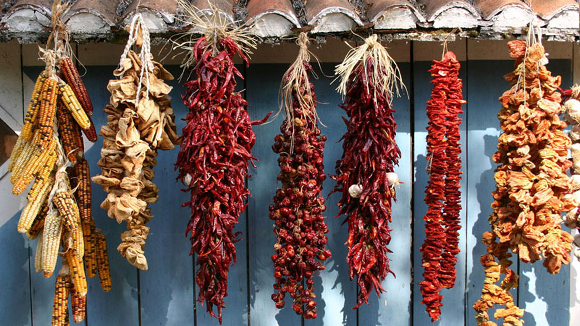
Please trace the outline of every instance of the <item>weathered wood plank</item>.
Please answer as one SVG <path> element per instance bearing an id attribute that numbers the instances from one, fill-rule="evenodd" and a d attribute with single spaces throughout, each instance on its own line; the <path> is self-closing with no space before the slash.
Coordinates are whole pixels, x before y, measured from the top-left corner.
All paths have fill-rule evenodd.
<path id="1" fill-rule="evenodd" d="M 0 65 L 0 74 L 3 78 L 0 78 L 0 118 L 10 127 L 15 131 L 19 131 L 23 123 L 23 101 L 22 82 L 21 59 L 20 43 L 15 39 L 10 42 L 0 44 L 0 60 L 2 60 L 2 65 Z"/>
<path id="2" fill-rule="evenodd" d="M 356 282 L 350 280 L 346 258 L 348 249 L 345 243 L 348 236 L 348 228 L 343 223 L 345 216 L 336 217 L 339 209 L 337 205 L 341 197 L 340 192 L 328 197 L 328 193 L 334 188 L 336 182 L 329 177 L 323 183 L 322 195 L 326 198 L 326 222 L 329 228 L 327 249 L 331 250 L 333 256 L 326 262 L 326 269 L 320 272 L 318 277 L 315 277 L 315 287 L 317 298 L 317 308 L 318 318 L 313 320 L 305 320 L 304 324 L 308 326 L 323 325 L 356 325 L 357 311 L 352 309 L 356 304 Z M 310 79 L 316 85 L 314 90 L 317 97 L 318 104 L 317 111 L 322 122 L 326 127 L 319 124 L 322 134 L 327 136 L 324 153 L 325 174 L 335 174 L 335 162 L 342 157 L 342 142 L 338 142 L 346 131 L 346 127 L 341 117 L 346 115 L 343 109 L 339 107 L 342 101 L 341 96 L 335 91 L 336 85 L 331 83 L 332 79 L 321 74 L 315 65 L 315 70 L 321 79 Z M 335 64 L 323 64 L 322 69 L 326 75 L 331 75 Z M 274 123 L 279 126 L 281 122 L 281 117 Z"/>
<path id="3" fill-rule="evenodd" d="M 190 250 L 190 240 L 184 235 L 190 214 L 190 207 L 182 208 L 181 205 L 189 200 L 189 193 L 181 192 L 182 184 L 176 181 L 176 173 L 173 168 L 179 150 L 179 146 L 172 150 L 166 151 L 159 151 L 158 164 L 154 169 L 155 173 L 154 181 L 159 188 L 159 201 L 150 205 L 154 217 L 149 224 L 151 228 L 145 248 L 149 270 L 140 272 L 141 314 L 141 325 L 191 325 L 194 321 L 194 292 L 193 259 L 189 254 Z M 172 91 L 172 106 L 176 117 L 177 132 L 181 135 L 181 130 L 185 125 L 183 118 L 188 112 L 179 95 L 184 92 L 177 79 L 167 83 L 174 87 Z M 165 67 L 175 76 L 179 76 L 181 69 L 176 66 Z"/>
<path id="4" fill-rule="evenodd" d="M 519 266 L 520 284 L 518 290 L 519 294 L 519 307 L 525 309 L 524 321 L 526 325 L 538 326 L 557 325 L 567 325 L 570 321 L 570 316 L 568 311 L 569 305 L 569 300 L 560 300 L 570 296 L 570 265 L 563 266 L 559 274 L 553 275 L 548 273 L 542 265 L 542 261 L 538 261 L 532 264 L 520 262 Z M 551 71 L 553 76 L 559 75 L 562 76 L 562 87 L 567 88 L 571 87 L 572 76 L 571 61 L 559 59 L 554 60 L 552 59 L 547 67 Z M 562 225 L 564 229 L 569 231 L 568 228 Z"/>
<path id="5" fill-rule="evenodd" d="M 414 151 L 414 194 L 413 198 L 414 230 L 413 244 L 414 252 L 413 262 L 414 270 L 413 295 L 413 322 L 418 325 L 426 325 L 431 322 L 422 302 L 422 296 L 419 283 L 424 279 L 422 275 L 425 269 L 421 267 L 422 257 L 420 250 L 426 236 L 425 224 L 423 218 L 428 208 L 425 202 L 425 190 L 430 176 L 426 173 L 427 161 L 427 145 L 426 141 L 428 121 L 426 113 L 426 106 L 432 90 L 431 77 L 429 71 L 433 61 L 415 61 L 414 66 L 414 135 L 413 139 Z M 466 164 L 466 122 L 464 113 L 459 116 L 464 120 L 460 127 L 461 145 L 462 152 L 461 156 L 463 177 L 461 183 L 461 203 L 462 209 L 460 213 L 461 227 L 459 240 L 461 252 L 457 255 L 458 261 L 456 267 L 457 272 L 455 286 L 451 289 L 445 289 L 440 292 L 443 298 L 439 325 L 459 325 L 464 322 L 465 306 L 465 263 L 466 253 L 463 246 L 467 230 L 465 226 L 466 216 L 467 181 Z M 463 61 L 459 77 L 465 80 L 466 72 L 466 65 Z M 434 52 L 433 58 L 440 59 L 439 52 Z M 467 98 L 467 90 L 464 84 L 464 98 Z M 425 52 L 415 48 L 417 54 Z M 465 112 L 467 107 L 463 106 Z"/>
<path id="6" fill-rule="evenodd" d="M 500 107 L 497 99 L 509 86 L 502 78 L 503 74 L 508 73 L 513 67 L 513 61 L 468 61 L 467 67 L 467 76 L 466 80 L 467 92 L 467 136 L 466 140 L 467 148 L 467 193 L 466 244 L 466 296 L 466 325 L 475 325 L 473 305 L 480 297 L 484 279 L 484 273 L 480 261 L 481 255 L 485 253 L 485 247 L 480 240 L 483 233 L 490 230 L 487 219 L 492 210 L 490 206 L 493 200 L 491 193 L 495 190 L 494 171 L 496 164 L 492 161 L 492 157 L 496 150 L 498 136 L 500 132 L 496 114 Z M 469 42 L 468 58 L 471 60 L 473 50 Z M 517 303 L 517 293 L 514 293 L 514 298 Z"/>
<path id="7" fill-rule="evenodd" d="M 120 242 L 120 234 L 126 230 L 125 223 L 119 224 L 107 216 L 107 212 L 99 207 L 107 195 L 100 186 L 92 183 L 93 216 L 96 223 L 96 227 L 101 229 L 107 240 L 107 247 L 110 261 L 111 275 L 113 284 L 111 291 L 105 292 L 101 289 L 98 277 L 88 280 L 89 288 L 87 302 L 87 319 L 89 325 L 112 325 L 116 324 L 131 325 L 138 325 L 140 317 L 138 307 L 139 293 L 137 277 L 137 269 L 131 265 L 117 252 L 116 248 Z M 112 71 L 116 68 L 112 66 L 88 66 L 87 73 L 84 81 L 93 104 L 94 112 L 92 118 L 98 132 L 100 128 L 108 120 L 102 110 L 109 101 L 110 94 L 105 87 L 112 76 Z M 99 137 L 98 141 L 90 146 L 85 146 L 86 158 L 89 163 L 91 175 L 95 175 L 101 172 L 101 168 L 97 165 L 103 143 L 102 137 Z"/>

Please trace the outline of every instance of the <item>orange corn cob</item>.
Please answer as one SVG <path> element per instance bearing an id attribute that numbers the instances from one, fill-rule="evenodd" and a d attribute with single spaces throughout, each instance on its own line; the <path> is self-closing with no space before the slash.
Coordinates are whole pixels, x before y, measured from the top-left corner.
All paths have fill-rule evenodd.
<path id="1" fill-rule="evenodd" d="M 40 106 L 38 114 L 38 129 L 37 131 L 40 135 L 38 146 L 43 152 L 47 147 L 52 138 L 52 135 L 56 110 L 56 106 L 58 91 L 58 82 L 52 78 L 47 78 L 43 85 L 42 91 L 40 97 Z"/>
<path id="2" fill-rule="evenodd" d="M 55 288 L 52 317 L 52 326 L 59 325 L 69 325 L 69 317 L 68 302 L 69 292 L 71 288 L 71 283 L 69 275 L 59 273 L 56 279 Z"/>
<path id="3" fill-rule="evenodd" d="M 92 219 L 92 210 L 91 195 L 92 189 L 90 176 L 89 165 L 85 159 L 81 159 L 75 166 L 76 173 L 78 185 L 76 190 L 75 195 L 80 213 L 81 221 L 87 221 Z"/>
<path id="4" fill-rule="evenodd" d="M 58 101 L 57 106 L 56 116 L 58 124 L 58 128 L 64 151 L 70 162 L 74 165 L 77 160 L 77 152 L 84 152 L 84 146 L 80 127 L 74 120 L 71 113 L 64 105 L 62 101 Z"/>
<path id="5" fill-rule="evenodd" d="M 84 261 L 86 266 L 86 273 L 88 277 L 92 278 L 97 275 L 97 267 L 96 244 L 96 238 L 94 220 L 91 218 L 88 222 L 83 221 L 82 225 L 85 249 Z"/>
<path id="6" fill-rule="evenodd" d="M 56 156 L 55 147 L 56 149 L 57 140 L 53 137 L 44 151 L 37 151 L 33 156 L 27 163 L 17 180 L 16 180 L 12 189 L 12 193 L 15 195 L 19 195 L 30 183 L 34 179 L 34 175 L 46 168 L 47 163 L 52 155 Z"/>
<path id="7" fill-rule="evenodd" d="M 66 259 L 68 264 L 70 268 L 71 279 L 75 289 L 79 294 L 81 296 L 86 296 L 87 292 L 87 283 L 83 261 L 82 259 L 78 259 L 77 255 L 74 249 L 69 249 L 65 254 Z"/>
<path id="8" fill-rule="evenodd" d="M 72 61 L 69 57 L 64 57 L 59 63 L 64 76 L 67 83 L 72 86 L 73 91 L 87 115 L 92 115 L 93 111 L 93 106 L 85 86 L 76 67 Z"/>
<path id="9" fill-rule="evenodd" d="M 85 319 L 86 315 L 86 306 L 87 296 L 80 296 L 73 286 L 70 291 L 71 303 L 73 314 L 73 319 L 75 323 L 79 323 Z"/>
<path id="10" fill-rule="evenodd" d="M 97 258 L 97 264 L 100 282 L 103 290 L 108 291 L 111 289 L 112 285 L 109 262 L 106 243 L 106 239 L 104 235 L 98 231 L 95 231 L 96 236 L 97 240 L 96 242 L 97 248 L 96 252 Z"/>

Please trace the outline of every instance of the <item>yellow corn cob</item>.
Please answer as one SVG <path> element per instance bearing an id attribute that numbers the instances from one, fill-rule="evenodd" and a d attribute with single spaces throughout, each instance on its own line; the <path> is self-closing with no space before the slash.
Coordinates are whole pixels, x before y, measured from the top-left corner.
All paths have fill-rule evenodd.
<path id="1" fill-rule="evenodd" d="M 51 174 L 42 185 L 37 193 L 34 198 L 29 198 L 29 201 L 22 211 L 18 225 L 18 232 L 23 233 L 27 232 L 30 228 L 41 209 L 43 203 L 45 203 L 54 183 L 54 178 Z"/>
<path id="2" fill-rule="evenodd" d="M 45 219 L 45 223 L 43 232 L 42 265 L 43 277 L 49 278 L 54 271 L 58 257 L 58 255 L 61 239 L 63 228 L 62 217 L 55 212 L 49 212 Z"/>
<path id="3" fill-rule="evenodd" d="M 20 136 L 29 141 L 33 138 L 33 127 L 36 122 L 37 117 L 40 106 L 40 98 L 42 89 L 46 80 L 46 73 L 44 70 L 37 78 L 35 84 L 29 104 L 27 112 L 25 116 L 24 123 Z"/>
<path id="4" fill-rule="evenodd" d="M 59 274 L 56 279 L 55 286 L 55 290 L 53 306 L 52 319 L 52 326 L 58 325 L 59 326 L 69 325 L 68 316 L 69 316 L 68 303 L 68 299 L 71 286 L 70 276 L 66 274 Z"/>
<path id="5" fill-rule="evenodd" d="M 85 251 L 84 260 L 86 267 L 86 273 L 88 277 L 92 278 L 96 276 L 97 271 L 96 248 L 96 242 L 95 227 L 94 220 L 92 218 L 88 221 L 82 221 L 81 225 L 82 225 L 84 241 Z"/>
<path id="6" fill-rule="evenodd" d="M 48 212 L 49 208 L 48 202 L 46 201 L 45 201 L 42 206 L 40 211 L 34 220 L 31 226 L 26 233 L 27 237 L 32 240 L 37 238 L 39 234 L 42 230 L 44 228 L 45 218 Z"/>
<path id="7" fill-rule="evenodd" d="M 71 275 L 71 279 L 75 289 L 80 296 L 86 296 L 87 292 L 87 283 L 85 274 L 84 265 L 82 259 L 78 259 L 77 255 L 74 253 L 75 249 L 69 249 L 65 254 L 66 259 L 70 268 Z"/>
<path id="8" fill-rule="evenodd" d="M 59 88 L 60 92 L 60 97 L 62 101 L 72 114 L 73 117 L 82 129 L 88 129 L 91 124 L 89 119 L 75 95 L 71 87 L 67 84 L 61 84 Z"/>
<path id="9" fill-rule="evenodd" d="M 41 150 L 45 150 L 51 140 L 54 127 L 54 123 L 56 112 L 56 107 L 58 91 L 58 83 L 55 79 L 47 78 L 43 85 L 41 96 L 40 107 L 38 115 L 38 129 L 37 131 L 40 135 L 40 142 L 37 144 Z"/>
<path id="10" fill-rule="evenodd" d="M 41 230 L 39 236 L 38 234 L 38 239 L 36 248 L 34 265 L 35 267 L 36 272 L 38 273 L 42 271 L 42 263 L 43 257 L 42 250 L 44 239 L 43 235 L 43 231 Z"/>
<path id="11" fill-rule="evenodd" d="M 16 159 L 15 163 L 12 169 L 12 174 L 9 181 L 13 184 L 16 182 L 30 162 L 33 157 L 41 151 L 33 144 L 38 143 L 39 135 L 37 132 L 32 142 L 26 141 L 25 142 L 22 149 L 20 155 Z"/>
<path id="12" fill-rule="evenodd" d="M 98 231 L 95 231 L 96 239 L 96 247 L 97 264 L 100 282 L 103 290 L 108 291 L 111 289 L 112 285 L 110 270 L 109 260 L 108 256 L 106 243 L 106 239 L 104 235 Z"/>
<path id="13" fill-rule="evenodd" d="M 27 143 L 30 143 L 24 137 L 20 136 L 19 136 L 10 156 L 8 168 L 8 172 L 13 172 L 15 165 L 16 167 L 16 162 L 22 153 Z"/>
<path id="14" fill-rule="evenodd" d="M 29 163 L 24 169 L 18 179 L 14 184 L 11 192 L 15 195 L 19 195 L 30 183 L 33 179 L 34 175 L 38 173 L 50 158 L 51 155 L 55 155 L 54 151 L 57 143 L 57 141 L 54 137 L 49 143 L 46 150 L 38 152 L 33 156 Z"/>
<path id="15" fill-rule="evenodd" d="M 70 292 L 71 300 L 71 304 L 73 312 L 73 318 L 76 323 L 79 323 L 86 318 L 86 304 L 87 296 L 80 296 L 78 292 L 72 287 Z"/>
<path id="16" fill-rule="evenodd" d="M 47 161 L 43 165 L 38 173 L 34 182 L 26 198 L 30 201 L 34 201 L 43 188 L 47 183 L 54 184 L 54 178 L 51 178 L 51 172 L 53 171 L 56 164 L 57 155 L 56 151 L 53 151 L 53 155 L 50 155 Z"/>

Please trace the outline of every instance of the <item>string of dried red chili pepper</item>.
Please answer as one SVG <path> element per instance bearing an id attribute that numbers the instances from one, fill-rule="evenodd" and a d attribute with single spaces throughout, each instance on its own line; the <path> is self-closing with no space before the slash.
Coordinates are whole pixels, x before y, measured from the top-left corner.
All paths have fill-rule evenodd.
<path id="1" fill-rule="evenodd" d="M 428 206 L 428 211 L 424 217 L 425 223 L 426 239 L 421 248 L 424 281 L 420 282 L 423 299 L 426 309 L 433 321 L 439 318 L 442 297 L 439 293 L 442 288 L 451 288 L 454 284 L 456 276 L 455 267 L 457 260 L 455 255 L 459 252 L 458 241 L 460 202 L 460 171 L 461 165 L 459 141 L 460 140 L 459 127 L 461 120 L 457 115 L 462 113 L 461 105 L 465 103 L 462 98 L 461 81 L 458 77 L 460 65 L 453 53 L 448 51 L 441 61 L 434 60 L 432 67 L 429 71 L 432 77 L 433 89 L 426 110 L 429 120 L 428 133 L 427 137 L 430 179 L 427 187 L 425 201 Z"/>
<path id="2" fill-rule="evenodd" d="M 273 150 L 280 155 L 278 161 L 281 170 L 277 178 L 281 182 L 281 186 L 276 192 L 273 205 L 269 207 L 270 211 L 269 216 L 275 222 L 274 232 L 277 236 L 277 242 L 274 247 L 276 252 L 271 258 L 274 263 L 276 282 L 273 287 L 277 291 L 272 296 L 277 308 L 282 308 L 285 304 L 284 298 L 287 292 L 292 298 L 294 311 L 308 319 L 317 318 L 313 275 L 326 267 L 322 263 L 331 256 L 331 251 L 326 249 L 328 227 L 325 222 L 323 213 L 326 209 L 324 197 L 320 196 L 322 184 L 326 177 L 323 164 L 323 153 L 326 137 L 322 135 L 317 125 L 316 106 L 316 98 L 314 92 L 314 85 L 304 78 L 312 68 L 306 60 L 298 63 L 304 66 L 304 73 L 286 85 L 292 88 L 292 109 L 292 113 L 287 115 L 280 128 L 281 134 L 276 135 Z M 284 79 L 289 79 L 292 71 L 288 71 Z"/>
<path id="3" fill-rule="evenodd" d="M 361 51 L 367 51 L 357 63 L 352 72 L 342 78 L 347 78 L 345 99 L 341 107 L 347 112 L 348 120 L 344 119 L 348 130 L 343 137 L 343 155 L 336 165 L 336 175 L 330 176 L 338 182 L 332 192 L 342 192 L 339 215 L 345 213 L 349 233 L 347 241 L 348 247 L 347 261 L 349 265 L 349 273 L 351 280 L 356 276 L 359 289 L 356 309 L 364 302 L 368 304 L 368 298 L 373 289 L 380 295 L 384 290 L 380 283 L 390 273 L 394 274 L 390 267 L 387 253 L 392 252 L 387 247 L 391 240 L 389 225 L 391 221 L 391 200 L 396 199 L 394 187 L 399 182 L 393 170 L 400 157 L 400 151 L 395 141 L 395 136 L 397 125 L 393 115 L 392 100 L 388 83 L 400 77 L 393 77 L 394 71 L 392 60 L 377 40 L 376 34 L 366 40 Z M 387 60 L 376 60 L 376 54 L 375 50 Z M 378 64 L 378 62 L 388 63 L 388 66 Z"/>
<path id="4" fill-rule="evenodd" d="M 247 103 L 240 93 L 235 91 L 236 84 L 235 77 L 243 77 L 234 65 L 233 57 L 237 54 L 248 64 L 248 60 L 234 41 L 228 37 L 220 39 L 215 45 L 219 52 L 214 55 L 205 37 L 201 37 L 195 44 L 193 51 L 196 64 L 193 69 L 196 78 L 185 83 L 186 91 L 182 98 L 189 111 L 186 117 L 187 125 L 183 128 L 182 143 L 175 167 L 180 172 L 178 177 L 187 188 L 191 195 L 190 200 L 182 205 L 191 207 L 191 218 L 187 226 L 186 235 L 191 232 L 190 238 L 192 245 L 190 254 L 197 253 L 196 263 L 199 267 L 196 273 L 196 281 L 199 287 L 198 301 L 207 304 L 207 310 L 214 318 L 213 305 L 217 306 L 218 318 L 221 324 L 222 310 L 225 306 L 223 298 L 227 295 L 227 277 L 230 265 L 236 263 L 236 251 L 234 243 L 238 241 L 239 232 L 233 233 L 234 226 L 238 221 L 239 216 L 247 206 L 244 202 L 250 193 L 245 186 L 245 179 L 248 174 L 248 163 L 253 163 L 251 152 L 256 138 L 251 126 L 264 121 L 251 121 L 245 107 Z"/>

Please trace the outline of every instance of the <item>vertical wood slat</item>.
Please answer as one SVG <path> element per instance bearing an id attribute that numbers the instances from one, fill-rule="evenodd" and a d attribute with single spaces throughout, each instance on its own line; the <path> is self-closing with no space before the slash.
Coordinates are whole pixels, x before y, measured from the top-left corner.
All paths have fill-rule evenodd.
<path id="1" fill-rule="evenodd" d="M 13 196 L 11 192 L 12 185 L 9 181 L 10 175 L 0 176 L 0 204 L 3 212 L 0 216 L 0 267 L 0 303 L 2 307 L 0 311 L 0 320 L 7 325 L 31 325 L 31 318 L 29 240 L 24 236 L 16 231 L 21 209 L 26 201 L 26 194 L 18 197 Z M 15 130 L 19 130 L 23 120 L 22 108 L 24 100 L 22 91 L 23 81 L 21 67 L 21 48 L 17 41 L 13 41 L 9 43 L 0 44 L 0 57 L 3 63 L 0 68 L 0 104 L 2 113 L 0 117 L 8 126 Z"/>
<path id="2" fill-rule="evenodd" d="M 348 228 L 346 224 L 342 224 L 346 217 L 343 215 L 336 217 L 340 208 L 337 205 L 341 197 L 341 193 L 336 193 L 328 197 L 336 182 L 327 175 L 334 174 L 336 161 L 340 159 L 343 151 L 342 144 L 339 140 L 346 131 L 346 127 L 341 117 L 347 115 L 339 106 L 342 100 L 335 90 L 336 85 L 331 83 L 332 79 L 318 72 L 318 67 L 314 67 L 320 79 L 311 78 L 318 103 L 317 110 L 321 120 L 319 124 L 322 134 L 327 136 L 324 152 L 324 166 L 327 177 L 323 184 L 323 188 L 321 194 L 326 200 L 325 204 L 327 209 L 324 213 L 329 230 L 326 248 L 332 252 L 332 257 L 326 261 L 326 269 L 321 271 L 318 276 L 314 278 L 316 295 L 318 318 L 304 321 L 305 326 L 328 325 L 355 325 L 357 320 L 357 310 L 350 309 L 356 305 L 356 282 L 350 280 L 348 264 L 346 258 L 348 250 L 345 244 L 348 234 Z M 322 69 L 326 75 L 330 75 L 334 68 L 335 64 L 323 64 Z M 274 123 L 277 127 L 281 124 L 282 119 L 278 118 Z"/>
<path id="3" fill-rule="evenodd" d="M 149 270 L 140 272 L 139 283 L 141 315 L 141 325 L 194 325 L 194 292 L 193 259 L 189 254 L 190 242 L 185 233 L 190 214 L 190 208 L 180 206 L 189 200 L 189 194 L 179 190 L 185 188 L 176 179 L 176 172 L 173 167 L 179 150 L 179 144 L 175 149 L 167 151 L 158 151 L 158 165 L 154 167 L 155 177 L 153 181 L 159 188 L 159 198 L 157 203 L 148 204 L 154 217 L 148 224 L 150 231 L 145 249 Z M 177 80 L 166 82 L 173 87 L 171 93 L 173 98 L 172 105 L 176 118 L 176 129 L 179 135 L 186 122 L 180 117 L 185 117 L 188 110 L 180 99 L 179 94 L 184 94 L 184 89 Z M 182 70 L 175 66 L 167 67 L 174 76 L 179 76 Z"/>
<path id="4" fill-rule="evenodd" d="M 425 310 L 426 306 L 422 303 L 422 296 L 419 283 L 424 279 L 423 275 L 424 269 L 421 265 L 422 257 L 420 250 L 426 236 L 425 224 L 423 218 L 428 208 L 425 202 L 425 191 L 429 177 L 426 171 L 427 164 L 427 145 L 426 141 L 428 121 L 426 113 L 426 104 L 429 99 L 433 85 L 431 83 L 432 78 L 428 70 L 432 67 L 432 61 L 415 61 L 413 81 L 414 88 L 414 138 L 414 194 L 413 198 L 414 228 L 413 246 L 414 254 L 413 264 L 414 268 L 413 299 L 414 304 L 413 317 L 415 325 L 426 325 L 432 322 Z M 463 120 L 460 126 L 462 171 L 461 190 L 461 203 L 462 209 L 460 213 L 461 228 L 459 238 L 460 252 L 457 256 L 456 275 L 455 286 L 451 289 L 442 289 L 440 293 L 443 297 L 439 325 L 463 325 L 466 311 L 464 292 L 465 292 L 466 254 L 465 248 L 466 228 L 467 169 L 468 167 L 466 157 L 467 148 L 466 129 L 467 122 L 465 113 L 459 116 Z M 466 62 L 461 62 L 460 78 L 464 81 L 463 93 L 464 99 L 468 98 L 466 83 Z M 423 43 L 418 42 L 415 49 L 415 53 L 423 53 Z M 432 59 L 440 60 L 439 54 L 437 50 Z M 466 113 L 468 104 L 462 107 Z"/>
<path id="5" fill-rule="evenodd" d="M 253 127 L 257 139 L 251 154 L 260 160 L 256 163 L 258 169 L 250 168 L 251 177 L 247 181 L 248 187 L 252 195 L 247 209 L 249 228 L 247 236 L 249 243 L 249 254 L 251 258 L 249 267 L 250 287 L 250 325 L 255 326 L 288 325 L 300 325 L 302 319 L 295 314 L 291 307 L 288 295 L 285 309 L 279 310 L 275 308 L 271 296 L 275 280 L 273 263 L 270 257 L 275 253 L 273 246 L 276 242 L 276 237 L 273 232 L 273 224 L 268 215 L 268 207 L 271 203 L 277 188 L 276 177 L 279 171 L 276 154 L 270 149 L 283 117 L 279 116 L 273 123 Z M 248 87 L 246 97 L 250 106 L 248 110 L 252 120 L 262 119 L 267 113 L 278 108 L 277 95 L 280 79 L 288 65 L 284 64 L 270 65 L 252 65 L 247 69 L 246 80 Z"/>
<path id="6" fill-rule="evenodd" d="M 496 150 L 499 125 L 496 115 L 500 105 L 497 100 L 509 85 L 501 80 L 501 76 L 511 70 L 514 62 L 506 61 L 467 61 L 467 100 L 468 104 L 467 117 L 467 156 L 466 165 L 469 175 L 467 179 L 467 209 L 466 228 L 467 232 L 466 241 L 466 294 L 466 321 L 468 325 L 475 325 L 473 305 L 479 299 L 485 276 L 480 261 L 481 255 L 485 253 L 485 247 L 480 240 L 483 233 L 490 230 L 487 219 L 492 210 L 490 206 L 493 200 L 491 193 L 495 189 L 494 176 L 494 171 L 496 164 L 492 161 L 492 157 Z M 468 58 L 471 58 L 471 46 L 468 50 Z M 517 302 L 517 292 L 513 299 Z"/>

